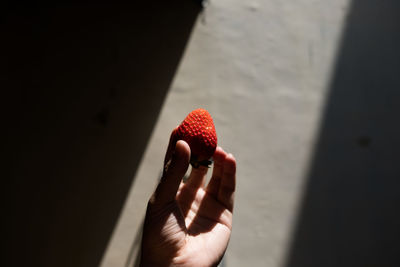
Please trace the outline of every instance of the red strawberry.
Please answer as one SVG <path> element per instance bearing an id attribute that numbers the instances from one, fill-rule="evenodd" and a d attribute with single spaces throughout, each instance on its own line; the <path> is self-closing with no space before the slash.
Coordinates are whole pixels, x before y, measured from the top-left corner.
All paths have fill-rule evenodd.
<path id="1" fill-rule="evenodd" d="M 191 158 L 190 162 L 195 169 L 201 165 L 208 166 L 212 163 L 209 160 L 215 152 L 217 145 L 217 137 L 213 120 L 211 116 L 207 110 L 201 108 L 191 111 L 187 116 L 180 125 L 176 131 L 177 139 L 183 140 L 187 142 L 191 149 Z"/>

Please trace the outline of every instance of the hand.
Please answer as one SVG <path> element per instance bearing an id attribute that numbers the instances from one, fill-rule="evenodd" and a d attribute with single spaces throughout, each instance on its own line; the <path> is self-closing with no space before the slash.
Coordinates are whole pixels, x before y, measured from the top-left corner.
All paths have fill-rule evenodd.
<path id="1" fill-rule="evenodd" d="M 148 203 L 143 232 L 141 262 L 141 267 L 150 266 L 154 267 L 161 266 L 217 266 L 221 260 L 227 247 L 232 227 L 232 213 L 234 201 L 236 162 L 232 154 L 227 154 L 221 147 L 217 147 L 214 156 L 214 166 L 211 180 L 205 188 L 205 178 L 208 168 L 203 166 L 192 170 L 188 180 L 185 184 L 181 181 L 189 166 L 190 154 L 190 149 L 187 143 L 181 140 L 176 142 L 173 131 L 166 157 L 163 175 L 154 193 Z"/>

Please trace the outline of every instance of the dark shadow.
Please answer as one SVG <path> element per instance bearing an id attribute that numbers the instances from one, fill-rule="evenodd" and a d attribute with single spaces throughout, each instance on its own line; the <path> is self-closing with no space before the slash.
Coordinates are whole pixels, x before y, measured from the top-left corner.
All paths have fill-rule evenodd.
<path id="1" fill-rule="evenodd" d="M 371 0 L 354 0 L 351 7 L 344 32 L 329 93 L 313 160 L 310 169 L 295 231 L 286 264 L 289 267 L 315 267 L 400 266 L 400 138 L 400 122 L 400 2 L 396 0 L 375 1 Z"/>
<path id="2" fill-rule="evenodd" d="M 98 266 L 107 245 L 147 143 L 201 7 L 199 3 L 193 0 L 157 1 L 133 1 L 129 4 L 60 5 L 40 6 L 2 5 L 1 16 L 1 74 L 2 106 L 7 137 L 4 141 L 3 155 L 7 157 L 6 172 L 2 172 L 4 209 L 2 216 L 6 223 L 3 241 L 7 248 L 6 257 L 2 257 L 2 266 L 83 266 L 87 267 Z"/>

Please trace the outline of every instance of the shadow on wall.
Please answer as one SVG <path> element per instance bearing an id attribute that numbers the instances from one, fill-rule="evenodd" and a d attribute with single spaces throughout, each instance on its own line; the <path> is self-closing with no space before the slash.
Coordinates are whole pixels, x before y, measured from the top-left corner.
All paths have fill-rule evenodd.
<path id="1" fill-rule="evenodd" d="M 103 5 L 71 5 L 47 7 L 29 6 L 11 6 L 1 11 L 2 57 L 1 89 L 8 91 L 3 99 L 5 111 L 8 138 L 5 143 L 5 153 L 8 157 L 6 177 L 3 177 L 3 202 L 7 206 L 3 211 L 6 232 L 7 257 L 2 258 L 3 266 L 98 266 L 114 227 L 167 92 L 201 6 L 194 1 L 181 0 L 177 1 L 143 1 L 139 3 Z"/>
<path id="2" fill-rule="evenodd" d="M 400 166 L 399 162 L 400 144 L 400 120 L 400 2 L 396 0 L 375 1 L 371 0 L 355 0 L 352 4 L 344 34 L 322 124 L 301 207 L 286 265 L 290 267 L 315 267 L 400 266 Z"/>

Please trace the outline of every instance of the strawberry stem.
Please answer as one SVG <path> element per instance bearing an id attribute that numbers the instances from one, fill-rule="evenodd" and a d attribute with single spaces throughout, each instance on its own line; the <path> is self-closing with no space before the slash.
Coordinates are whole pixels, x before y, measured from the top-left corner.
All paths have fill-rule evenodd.
<path id="1" fill-rule="evenodd" d="M 205 167 L 210 168 L 210 166 L 212 163 L 212 161 L 210 160 L 206 160 L 198 161 L 197 157 L 196 156 L 192 156 L 190 160 L 190 164 L 191 164 L 193 168 L 199 168 L 201 166 L 207 166 Z"/>

